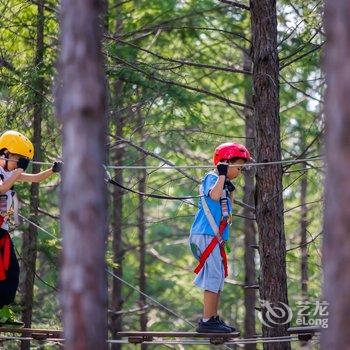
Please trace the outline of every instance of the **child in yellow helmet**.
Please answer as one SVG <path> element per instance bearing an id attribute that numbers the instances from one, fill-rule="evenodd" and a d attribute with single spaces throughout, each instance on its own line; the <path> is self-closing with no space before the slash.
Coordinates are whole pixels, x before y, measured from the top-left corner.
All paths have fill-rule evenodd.
<path id="1" fill-rule="evenodd" d="M 46 179 L 56 172 L 60 172 L 62 166 L 62 162 L 55 162 L 51 168 L 36 174 L 26 174 L 25 171 L 30 161 L 34 156 L 34 149 L 33 145 L 29 139 L 19 132 L 10 130 L 4 133 L 0 136 L 0 322 L 8 323 L 2 316 L 6 315 L 5 318 L 9 317 L 10 315 L 7 305 L 11 304 L 14 300 L 19 281 L 19 266 L 17 258 L 11 238 L 8 232 L 8 221 L 12 212 L 14 191 L 12 189 L 15 182 L 21 181 L 38 183 Z"/>

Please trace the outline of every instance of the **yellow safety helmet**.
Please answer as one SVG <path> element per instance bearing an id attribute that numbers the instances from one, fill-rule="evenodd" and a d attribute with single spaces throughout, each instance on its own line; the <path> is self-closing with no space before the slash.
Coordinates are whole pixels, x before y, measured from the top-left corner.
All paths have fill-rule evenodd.
<path id="1" fill-rule="evenodd" d="M 0 150 L 6 148 L 9 152 L 13 154 L 17 154 L 30 159 L 33 159 L 34 155 L 34 147 L 31 141 L 25 136 L 17 131 L 10 130 L 3 133 L 0 137 Z"/>

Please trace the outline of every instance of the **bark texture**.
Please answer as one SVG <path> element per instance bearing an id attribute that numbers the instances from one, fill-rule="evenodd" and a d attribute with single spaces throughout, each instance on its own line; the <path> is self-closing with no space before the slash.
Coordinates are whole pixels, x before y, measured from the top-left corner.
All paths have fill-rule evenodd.
<path id="1" fill-rule="evenodd" d="M 146 293 L 146 252 L 145 235 L 146 231 L 145 218 L 145 200 L 143 196 L 139 196 L 138 221 L 138 230 L 140 249 L 140 256 L 139 279 L 139 287 L 141 292 Z M 140 325 L 141 331 L 147 331 L 147 314 L 145 310 L 146 298 L 143 294 L 139 294 L 139 299 L 140 309 L 145 309 L 141 311 L 140 318 Z M 140 147 L 144 148 L 145 143 L 144 126 L 145 119 L 142 115 L 140 110 L 138 110 L 139 129 L 140 139 L 141 137 Z M 145 168 L 140 170 L 138 191 L 144 193 L 146 192 L 146 178 L 147 174 Z M 145 155 L 141 154 L 141 159 L 139 163 L 140 166 L 146 166 Z M 141 348 L 143 350 L 147 350 L 147 345 L 142 343 Z"/>
<path id="2" fill-rule="evenodd" d="M 103 60 L 101 50 L 101 25 L 99 16 L 102 10 L 102 3 L 94 0 L 63 0 L 61 8 L 61 51 L 59 63 L 58 93 L 57 98 L 58 116 L 63 125 L 63 154 L 65 165 L 63 171 L 63 181 L 61 197 L 61 226 L 63 234 L 63 268 L 61 274 L 62 290 L 61 299 L 63 314 L 65 350 L 86 350 L 107 349 L 107 283 L 105 257 L 107 224 L 107 195 L 104 168 L 106 153 L 106 93 Z"/>
<path id="3" fill-rule="evenodd" d="M 301 292 L 302 300 L 307 300 L 308 296 L 308 258 L 307 235 L 307 217 L 308 209 L 306 204 L 307 194 L 308 181 L 307 177 L 307 173 L 306 171 L 301 180 L 301 184 L 300 201 L 301 207 L 300 230 L 300 234 L 301 256 Z M 306 163 L 303 162 L 302 169 L 306 169 Z"/>
<path id="4" fill-rule="evenodd" d="M 255 257 L 255 249 L 251 247 L 256 245 L 256 232 L 254 220 L 244 219 L 244 241 L 245 251 L 244 255 L 245 273 L 245 285 L 250 286 L 256 284 Z M 255 325 L 256 321 L 255 316 L 256 292 L 255 289 L 244 289 L 244 303 L 245 307 L 244 330 L 244 334 L 246 338 L 253 337 L 256 333 Z M 254 206 L 254 194 L 255 186 L 254 182 L 255 170 L 251 169 L 244 172 L 244 198 L 243 202 L 251 206 Z M 254 153 L 254 137 L 255 133 L 254 126 L 254 115 L 250 109 L 244 109 L 245 121 L 245 127 L 246 145 L 250 151 Z M 245 103 L 252 106 L 252 96 L 250 78 L 246 85 L 245 96 Z M 251 59 L 248 55 L 244 54 L 244 69 L 250 71 L 252 67 Z M 252 217 L 252 212 L 248 209 L 244 207 L 244 217 Z M 246 350 L 256 350 L 256 344 L 246 344 Z"/>
<path id="5" fill-rule="evenodd" d="M 253 49 L 252 50 L 253 66 L 253 101 L 256 137 L 256 148 L 257 162 L 277 161 L 281 159 L 280 132 L 279 105 L 279 62 L 277 48 L 277 29 L 276 0 L 250 0 Z M 257 167 L 256 174 L 256 214 L 259 237 L 259 249 L 261 265 L 260 284 L 260 298 L 270 303 L 274 307 L 282 307 L 281 303 L 288 304 L 286 266 L 285 258 L 286 250 L 284 227 L 282 185 L 282 165 L 270 165 Z M 288 324 L 283 324 L 286 319 L 277 319 L 269 326 L 263 325 L 263 336 L 278 336 L 287 335 Z M 274 350 L 281 349 L 290 349 L 290 343 L 273 343 L 264 345 L 264 349 Z M 263 306 L 263 318 L 267 320 L 267 310 Z"/>
<path id="6" fill-rule="evenodd" d="M 123 236 L 122 213 L 123 215 L 123 192 L 119 187 L 113 185 L 113 249 L 114 263 L 118 265 L 113 269 L 113 273 L 118 277 L 123 278 L 123 261 L 124 257 Z M 122 291 L 122 282 L 116 278 L 113 278 L 112 287 L 112 298 L 111 303 L 113 312 L 111 316 L 111 329 L 113 339 L 119 339 L 117 335 L 118 332 L 122 331 L 122 316 L 121 312 L 123 307 L 124 301 Z M 121 106 L 123 89 L 124 84 L 120 79 L 115 80 L 113 85 L 114 89 L 114 94 L 113 109 L 119 111 Z M 112 114 L 115 119 L 114 124 L 117 138 L 124 138 L 124 133 L 125 119 L 122 114 L 122 112 Z M 114 162 L 116 166 L 123 164 L 124 154 L 124 145 L 115 147 L 114 153 Z M 115 24 L 115 29 L 116 37 L 122 33 L 123 24 L 122 20 L 118 18 Z M 115 180 L 122 185 L 124 181 L 123 170 L 115 171 Z M 122 344 L 112 344 L 112 350 L 122 350 Z"/>
<path id="7" fill-rule="evenodd" d="M 350 12 L 350 2 L 345 0 L 327 0 L 325 8 L 325 22 L 327 41 L 325 60 L 326 83 L 327 87 L 326 96 L 326 183 L 323 260 L 324 266 L 324 297 L 329 303 L 329 325 L 321 339 L 321 349 L 348 349 L 350 342 L 350 334 L 348 330 L 350 325 L 350 301 L 349 297 L 350 283 L 350 208 L 349 204 L 350 192 L 350 139 L 349 135 L 350 125 L 350 102 L 349 98 L 350 78 L 350 24 L 349 20 Z"/>
<path id="8" fill-rule="evenodd" d="M 34 63 L 36 68 L 36 75 L 32 84 L 35 85 L 33 119 L 33 142 L 35 149 L 35 155 L 34 160 L 41 161 L 42 155 L 41 147 L 42 133 L 42 128 L 41 124 L 43 113 L 44 100 L 43 99 L 45 84 L 42 71 L 43 71 L 44 45 L 44 0 L 39 0 L 37 6 L 36 45 L 36 51 Z M 22 248 L 21 281 L 21 286 L 22 296 L 21 300 L 22 312 L 22 320 L 26 327 L 31 327 L 33 307 L 35 273 L 36 269 L 37 249 L 37 228 L 33 225 L 29 225 L 28 233 L 23 235 Z M 32 183 L 30 189 L 30 220 L 38 225 L 39 191 L 39 183 Z M 21 350 L 26 350 L 30 348 L 30 341 L 21 341 Z M 33 164 L 33 173 L 39 173 L 41 168 L 39 164 Z"/>

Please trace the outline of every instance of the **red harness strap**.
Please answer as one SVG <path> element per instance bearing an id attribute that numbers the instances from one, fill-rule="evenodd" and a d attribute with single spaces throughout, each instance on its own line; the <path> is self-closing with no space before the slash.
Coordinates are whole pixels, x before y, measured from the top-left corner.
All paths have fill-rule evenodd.
<path id="1" fill-rule="evenodd" d="M 8 269 L 10 264 L 10 260 L 11 242 L 8 232 L 6 232 L 0 239 L 0 281 L 2 281 L 6 279 L 6 272 Z M 0 228 L 2 224 L 3 223 L 4 219 L 1 215 L 0 218 Z"/>
<path id="2" fill-rule="evenodd" d="M 222 220 L 220 223 L 219 230 L 218 234 L 215 236 L 213 238 L 202 254 L 199 260 L 199 262 L 197 266 L 193 271 L 197 274 L 200 272 L 209 256 L 212 252 L 218 243 L 220 246 L 220 253 L 224 267 L 225 278 L 226 277 L 228 276 L 228 269 L 227 258 L 224 246 L 225 242 L 222 240 L 222 236 L 225 229 L 228 223 L 227 220 Z M 219 241 L 220 238 L 220 243 Z"/>

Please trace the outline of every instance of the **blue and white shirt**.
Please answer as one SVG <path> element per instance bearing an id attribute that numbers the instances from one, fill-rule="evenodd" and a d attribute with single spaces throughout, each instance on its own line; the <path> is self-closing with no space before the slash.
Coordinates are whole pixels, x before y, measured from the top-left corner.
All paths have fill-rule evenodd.
<path id="1" fill-rule="evenodd" d="M 216 223 L 218 227 L 219 226 L 222 216 L 220 201 L 216 201 L 210 198 L 209 193 L 216 183 L 218 179 L 218 175 L 213 171 L 206 174 L 203 179 L 202 183 L 204 195 L 203 199 L 200 199 L 198 205 L 198 210 L 195 216 L 195 218 L 190 231 L 190 235 L 206 235 L 215 236 L 213 229 L 212 229 L 208 220 L 202 207 L 202 200 L 205 200 Z M 229 225 L 227 225 L 222 236 L 223 240 L 227 241 L 229 237 Z M 226 194 L 228 199 L 228 209 L 229 213 L 232 213 L 232 204 L 230 198 L 226 190 Z"/>

